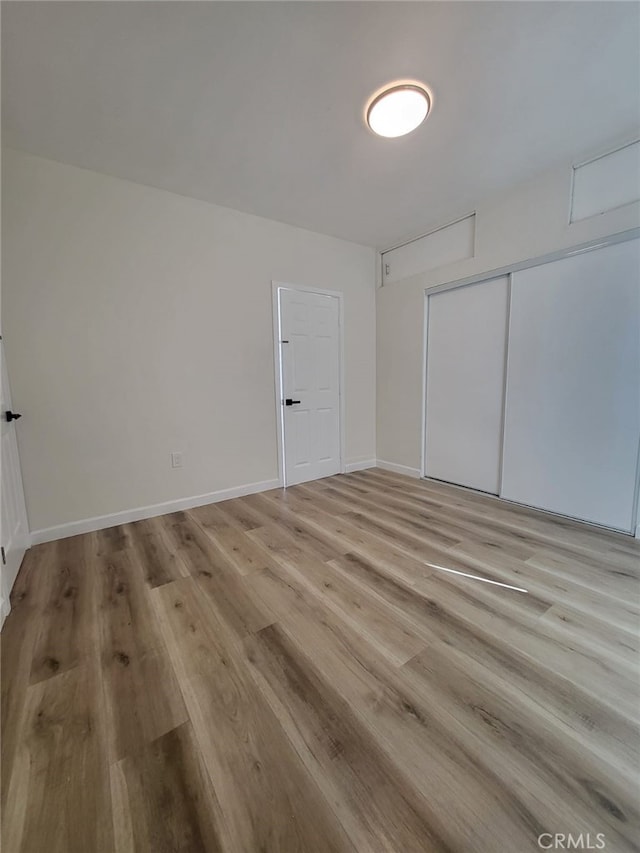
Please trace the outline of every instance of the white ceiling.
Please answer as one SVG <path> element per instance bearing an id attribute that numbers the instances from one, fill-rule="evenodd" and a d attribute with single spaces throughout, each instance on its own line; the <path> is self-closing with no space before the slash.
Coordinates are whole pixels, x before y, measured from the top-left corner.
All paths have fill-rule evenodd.
<path id="1" fill-rule="evenodd" d="M 2 8 L 4 144 L 51 158 L 373 246 L 385 247 L 471 210 L 480 200 L 544 169 L 634 133 L 640 120 L 640 42 L 638 4 L 621 2 L 464 2 L 374 3 L 4 2 Z M 407 138 L 381 140 L 364 127 L 362 112 L 368 96 L 386 82 L 409 77 L 428 83 L 435 99 L 428 122 Z"/>

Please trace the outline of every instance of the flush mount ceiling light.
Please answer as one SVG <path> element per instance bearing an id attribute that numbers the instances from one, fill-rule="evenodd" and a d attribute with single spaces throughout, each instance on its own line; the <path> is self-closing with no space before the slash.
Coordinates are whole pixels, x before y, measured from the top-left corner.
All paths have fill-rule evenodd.
<path id="1" fill-rule="evenodd" d="M 378 135 L 389 138 L 398 137 L 409 133 L 415 129 L 426 119 L 431 107 L 431 97 L 425 87 L 415 83 L 403 83 L 390 86 L 375 95 L 368 104 L 366 111 L 366 121 L 371 130 Z"/>

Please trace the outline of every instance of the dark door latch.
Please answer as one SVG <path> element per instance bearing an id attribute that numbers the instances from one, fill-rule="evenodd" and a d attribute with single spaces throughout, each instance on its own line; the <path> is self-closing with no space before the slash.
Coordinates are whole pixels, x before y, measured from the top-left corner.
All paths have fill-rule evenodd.
<path id="1" fill-rule="evenodd" d="M 6 410 L 6 421 L 10 422 L 14 420 L 16 420 L 22 417 L 22 415 L 18 413 L 14 413 L 10 410 Z"/>
<path id="2" fill-rule="evenodd" d="M 287 406 L 291 406 L 295 404 L 299 404 L 302 402 L 299 400 L 294 400 L 290 398 L 286 398 L 285 401 L 285 405 Z"/>

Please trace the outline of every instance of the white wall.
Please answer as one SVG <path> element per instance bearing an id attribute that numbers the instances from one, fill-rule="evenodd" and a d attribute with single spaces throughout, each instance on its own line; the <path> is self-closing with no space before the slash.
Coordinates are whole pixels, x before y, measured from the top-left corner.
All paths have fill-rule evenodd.
<path id="1" fill-rule="evenodd" d="M 569 224 L 571 166 L 570 162 L 563 167 L 549 171 L 497 198 L 476 205 L 476 244 L 474 257 L 377 289 L 377 458 L 419 472 L 421 464 L 423 356 L 423 310 L 425 289 L 492 270 L 640 226 L 640 204 L 636 203 L 586 220 Z"/>
<path id="2" fill-rule="evenodd" d="M 34 530 L 277 478 L 277 457 L 272 330 L 271 279 L 344 292 L 345 307 L 346 463 L 375 458 L 375 256 L 373 250 L 264 219 L 17 152 L 3 152 L 3 329 L 15 408 L 24 414 L 18 429 L 29 521 Z M 170 451 L 184 451 L 184 468 L 170 469 Z"/>

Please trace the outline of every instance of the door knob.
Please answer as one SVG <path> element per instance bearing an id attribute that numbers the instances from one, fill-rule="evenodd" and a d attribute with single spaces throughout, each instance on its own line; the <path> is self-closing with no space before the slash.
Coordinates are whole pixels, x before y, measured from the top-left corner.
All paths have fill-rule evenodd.
<path id="1" fill-rule="evenodd" d="M 14 420 L 16 420 L 22 417 L 22 415 L 18 413 L 14 413 L 10 410 L 7 410 L 5 414 L 6 418 L 6 421 L 10 422 Z"/>
<path id="2" fill-rule="evenodd" d="M 290 398 L 286 398 L 285 401 L 285 405 L 287 406 L 291 406 L 295 404 L 300 404 L 301 400 L 294 400 Z"/>

